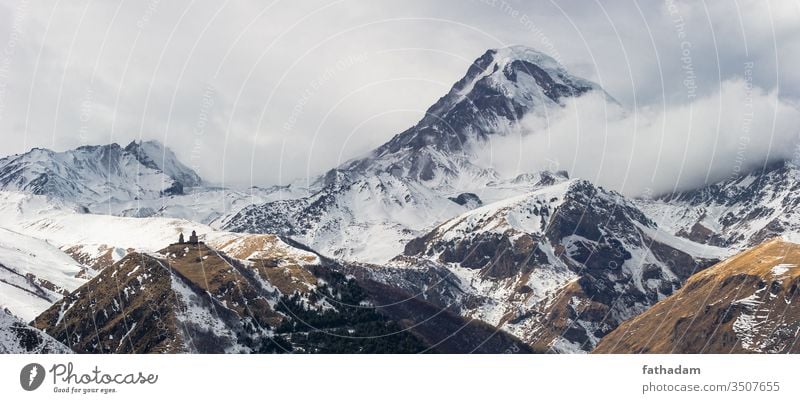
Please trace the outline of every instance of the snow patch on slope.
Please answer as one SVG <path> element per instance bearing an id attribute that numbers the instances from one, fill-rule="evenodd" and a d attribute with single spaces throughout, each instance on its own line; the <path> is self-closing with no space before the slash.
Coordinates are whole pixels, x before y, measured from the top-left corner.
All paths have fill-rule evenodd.
<path id="1" fill-rule="evenodd" d="M 777 277 L 781 276 L 785 274 L 790 270 L 798 266 L 794 264 L 783 263 L 775 266 L 771 269 L 771 272 L 773 276 Z"/>

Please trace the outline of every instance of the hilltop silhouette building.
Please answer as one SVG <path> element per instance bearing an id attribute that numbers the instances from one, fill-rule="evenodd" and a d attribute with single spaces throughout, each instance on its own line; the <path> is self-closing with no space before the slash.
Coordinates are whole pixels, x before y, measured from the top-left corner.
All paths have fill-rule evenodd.
<path id="1" fill-rule="evenodd" d="M 193 230 L 187 243 L 182 232 L 179 235 L 178 241 L 177 244 L 187 244 L 196 245 L 201 243 L 198 236 L 194 230 Z"/>

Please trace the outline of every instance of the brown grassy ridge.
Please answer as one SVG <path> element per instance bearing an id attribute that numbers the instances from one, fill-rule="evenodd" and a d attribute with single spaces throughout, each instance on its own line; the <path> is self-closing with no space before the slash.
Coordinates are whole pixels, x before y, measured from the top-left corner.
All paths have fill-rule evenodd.
<path id="1" fill-rule="evenodd" d="M 206 291 L 242 317 L 252 317 L 263 325 L 277 326 L 283 317 L 272 310 L 261 288 L 253 278 L 246 275 L 245 271 L 250 269 L 241 265 L 217 251 L 208 247 L 204 244 L 192 245 L 185 245 L 175 244 L 159 252 L 165 256 L 170 267 L 190 282 Z"/>
<path id="2" fill-rule="evenodd" d="M 682 288 L 644 313 L 624 323 L 602 339 L 594 353 L 743 353 L 754 352 L 795 353 L 800 352 L 797 334 L 800 329 L 800 302 L 797 297 L 800 283 L 800 245 L 776 238 L 738 254 L 690 277 Z M 735 330 L 734 324 L 751 316 L 755 324 L 749 337 Z M 777 274 L 774 267 L 785 264 L 783 273 Z M 741 302 L 750 296 L 751 303 Z"/>

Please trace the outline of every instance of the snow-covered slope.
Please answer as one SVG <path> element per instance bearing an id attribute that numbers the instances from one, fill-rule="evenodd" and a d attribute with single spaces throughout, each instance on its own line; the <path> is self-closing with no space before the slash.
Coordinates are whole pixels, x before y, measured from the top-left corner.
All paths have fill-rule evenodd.
<path id="1" fill-rule="evenodd" d="M 211 225 L 217 227 L 243 209 L 252 205 L 261 204 L 277 200 L 290 200 L 304 197 L 309 195 L 308 190 L 294 186 L 276 186 L 265 188 L 254 187 L 244 190 L 206 186 L 204 187 L 184 188 L 183 194 L 175 195 L 167 195 L 154 199 L 125 200 L 113 201 L 92 206 L 92 212 L 103 214 L 127 217 L 164 217 L 185 219 Z"/>
<path id="2" fill-rule="evenodd" d="M 403 251 L 405 243 L 455 215 L 465 212 L 484 203 L 531 191 L 567 179 L 563 174 L 553 174 L 546 172 L 524 175 L 508 180 L 499 180 L 458 193 L 443 193 L 429 188 L 419 182 L 396 177 L 387 173 L 379 172 L 352 182 L 332 184 L 310 197 L 291 200 L 282 200 L 246 208 L 229 219 L 221 222 L 223 228 L 236 232 L 275 233 L 290 236 L 329 256 L 370 263 L 384 263 Z"/>
<path id="3" fill-rule="evenodd" d="M 86 282 L 87 268 L 79 264 L 64 252 L 44 241 L 0 228 L 0 310 L 6 309 L 26 321 L 30 321 L 65 295 Z"/>
<path id="4" fill-rule="evenodd" d="M 142 219 L 95 214 L 87 214 L 74 205 L 46 196 L 14 192 L 0 192 L 0 221 L 6 229 L 38 240 L 62 251 L 74 260 L 72 264 L 79 264 L 85 267 L 85 272 L 80 277 L 90 278 L 97 272 L 120 260 L 131 251 L 156 251 L 175 241 L 180 233 L 195 230 L 201 233 L 210 233 L 215 231 L 209 227 L 188 220 L 165 218 L 146 218 Z"/>
<path id="5" fill-rule="evenodd" d="M 401 251 L 405 240 L 413 238 L 420 229 L 448 218 L 451 214 L 466 211 L 466 208 L 416 183 L 404 181 L 387 174 L 383 174 L 343 185 L 334 185 L 308 198 L 274 202 L 246 209 L 226 223 L 224 228 L 236 232 L 276 233 L 290 236 L 312 246 L 323 254 L 369 262 L 386 261 Z"/>
<path id="6" fill-rule="evenodd" d="M 201 234 L 211 234 L 216 232 L 210 227 L 186 220 L 166 218 L 135 218 L 90 214 L 59 214 L 16 223 L 13 228 L 21 232 L 47 241 L 61 248 L 77 245 L 107 245 L 126 250 L 133 249 L 144 251 L 156 251 L 171 243 L 175 242 L 181 232 L 188 234 L 193 230 Z"/>
<path id="7" fill-rule="evenodd" d="M 6 243 L 20 249 L 28 255 L 33 255 L 35 251 L 28 251 L 26 244 L 35 245 L 41 249 L 47 247 L 54 253 L 60 249 L 81 263 L 87 271 L 83 277 L 92 277 L 90 267 L 98 271 L 118 261 L 131 251 L 149 252 L 155 252 L 176 241 L 181 233 L 187 236 L 195 230 L 201 239 L 215 246 L 232 243 L 234 239 L 257 239 L 268 237 L 280 241 L 272 235 L 240 234 L 217 230 L 210 226 L 182 218 L 154 217 L 137 218 L 85 213 L 75 206 L 49 197 L 16 192 L 0 192 L 0 221 L 6 229 L 0 228 L 0 234 L 14 235 L 18 238 Z M 67 257 L 70 267 L 64 266 L 60 268 L 70 272 L 77 271 L 71 266 L 81 266 Z"/>
<path id="8" fill-rule="evenodd" d="M 41 217 L 65 213 L 81 213 L 86 211 L 75 204 L 52 198 L 45 196 L 21 192 L 0 191 L 0 222 L 2 227 L 13 227 L 15 223 Z"/>

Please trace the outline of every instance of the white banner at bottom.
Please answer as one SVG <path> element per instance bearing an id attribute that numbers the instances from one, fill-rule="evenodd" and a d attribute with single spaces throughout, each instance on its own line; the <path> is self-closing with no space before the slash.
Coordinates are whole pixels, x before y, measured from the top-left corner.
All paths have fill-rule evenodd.
<path id="1" fill-rule="evenodd" d="M 206 402 L 225 402 L 256 398 L 262 402 L 277 401 L 428 402 L 434 400 L 468 402 L 540 401 L 544 399 L 572 402 L 581 399 L 647 402 L 673 402 L 678 399 L 734 402 L 797 397 L 796 368 L 800 367 L 800 357 L 784 355 L 481 355 L 459 356 L 429 355 L 381 356 L 329 355 L 319 356 L 281 355 L 149 355 L 127 356 L 100 355 L 0 355 L 0 389 L 4 402 L 145 401 L 161 402 L 176 399 Z"/>

